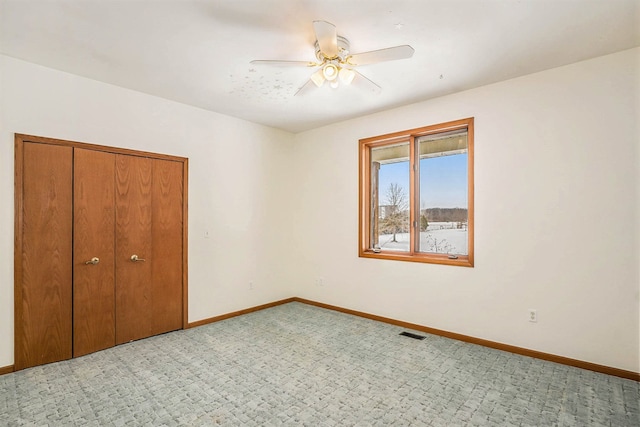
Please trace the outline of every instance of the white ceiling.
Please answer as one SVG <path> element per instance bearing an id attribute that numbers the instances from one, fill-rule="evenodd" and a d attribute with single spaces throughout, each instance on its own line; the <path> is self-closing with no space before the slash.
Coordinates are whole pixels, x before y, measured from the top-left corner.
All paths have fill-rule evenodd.
<path id="1" fill-rule="evenodd" d="M 6 55 L 108 83 L 293 132 L 298 132 L 351 118 L 635 47 L 640 45 L 640 0 L 230 0 L 0 0 L 0 52 Z M 352 54 L 408 43 L 416 50 L 413 58 L 358 67 L 360 72 L 384 88 L 381 93 L 373 93 L 355 82 L 352 86 L 333 89 L 326 85 L 299 96 L 293 96 L 306 81 L 314 69 L 255 66 L 249 63 L 253 59 L 315 60 L 313 20 L 325 20 L 336 25 L 339 34 L 349 39 Z"/>

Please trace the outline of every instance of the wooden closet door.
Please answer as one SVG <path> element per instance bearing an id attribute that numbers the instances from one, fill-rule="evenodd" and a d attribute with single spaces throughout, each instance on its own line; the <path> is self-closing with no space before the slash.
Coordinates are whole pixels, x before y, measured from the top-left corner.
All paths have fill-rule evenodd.
<path id="1" fill-rule="evenodd" d="M 152 253 L 151 257 L 152 275 L 152 294 L 151 305 L 152 327 L 151 334 L 154 335 L 182 328 L 183 286 L 182 288 L 183 224 L 183 165 L 179 162 L 164 160 L 153 160 L 152 202 Z"/>
<path id="2" fill-rule="evenodd" d="M 73 356 L 76 357 L 115 346 L 115 291 L 114 262 L 115 204 L 114 189 L 115 155 L 110 153 L 76 148 L 74 154 L 74 241 L 73 344 Z"/>
<path id="3" fill-rule="evenodd" d="M 152 328 L 150 312 L 152 295 L 151 286 L 152 247 L 151 243 L 152 213 L 152 159 L 126 155 L 116 155 L 116 162 L 116 262 L 116 344 L 122 343 L 150 336 Z M 137 261 L 132 259 L 135 254 Z"/>
<path id="4" fill-rule="evenodd" d="M 21 238 L 16 246 L 15 327 L 15 370 L 71 358 L 72 354 L 72 225 L 72 148 L 63 146 L 32 143 L 24 143 L 21 151 L 16 145 L 17 159 L 22 154 L 22 162 L 16 161 L 16 167 L 22 167 L 21 179 L 16 180 L 16 214 L 18 218 L 16 232 Z"/>

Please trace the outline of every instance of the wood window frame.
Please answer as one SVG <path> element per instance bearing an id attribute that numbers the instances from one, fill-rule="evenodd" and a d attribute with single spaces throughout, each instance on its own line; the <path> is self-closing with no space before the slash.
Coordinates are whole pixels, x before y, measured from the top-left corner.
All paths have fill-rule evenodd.
<path id="1" fill-rule="evenodd" d="M 470 267 L 474 267 L 474 117 L 432 125 L 419 128 L 366 138 L 359 140 L 359 257 L 392 260 Z M 415 164 L 417 155 L 414 146 L 415 139 L 423 136 L 453 131 L 467 128 L 468 148 L 467 154 L 468 216 L 468 255 L 458 255 L 454 260 L 447 254 L 426 253 L 417 251 L 417 242 L 419 238 L 420 229 L 417 223 L 418 186 L 416 182 Z M 410 203 L 409 214 L 411 243 L 408 252 L 373 250 L 371 231 L 372 212 L 371 171 L 371 149 L 382 146 L 409 141 L 410 146 L 409 171 L 409 197 Z"/>

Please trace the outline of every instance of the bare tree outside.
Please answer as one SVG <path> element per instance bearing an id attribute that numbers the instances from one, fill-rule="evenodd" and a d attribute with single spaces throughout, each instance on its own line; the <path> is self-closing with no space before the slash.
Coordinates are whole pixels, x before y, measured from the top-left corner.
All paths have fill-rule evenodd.
<path id="1" fill-rule="evenodd" d="M 408 197 L 403 187 L 396 183 L 391 183 L 385 192 L 386 202 L 384 216 L 380 222 L 381 233 L 394 235 L 391 242 L 397 242 L 396 233 L 408 232 Z"/>
<path id="2" fill-rule="evenodd" d="M 425 240 L 426 246 L 426 251 L 436 253 L 450 253 L 455 249 L 447 240 L 442 238 L 438 239 L 431 234 L 427 234 L 426 241 Z"/>

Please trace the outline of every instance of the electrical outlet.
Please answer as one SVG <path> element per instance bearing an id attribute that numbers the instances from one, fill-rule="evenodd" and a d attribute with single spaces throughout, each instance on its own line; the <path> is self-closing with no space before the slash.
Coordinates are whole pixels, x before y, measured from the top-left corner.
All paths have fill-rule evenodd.
<path id="1" fill-rule="evenodd" d="M 528 310 L 529 314 L 528 318 L 529 322 L 533 322 L 534 323 L 538 321 L 537 310 L 535 309 L 530 309 Z"/>
<path id="2" fill-rule="evenodd" d="M 320 278 L 316 278 L 315 282 L 316 286 L 323 286 L 324 284 L 323 278 L 319 277 Z"/>
<path id="3" fill-rule="evenodd" d="M 251 281 L 249 283 L 249 290 L 253 290 L 254 288 L 254 283 L 255 282 Z"/>
<path id="4" fill-rule="evenodd" d="M 209 230 L 205 230 L 204 233 L 204 238 L 206 239 L 210 238 L 210 234 Z"/>

